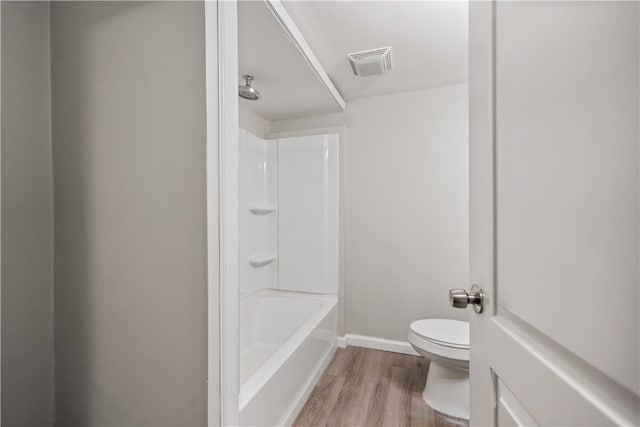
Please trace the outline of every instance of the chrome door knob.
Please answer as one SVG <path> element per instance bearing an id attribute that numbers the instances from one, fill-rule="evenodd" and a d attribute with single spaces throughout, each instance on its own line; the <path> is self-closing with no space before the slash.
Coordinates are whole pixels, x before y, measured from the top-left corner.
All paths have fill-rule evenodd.
<path id="1" fill-rule="evenodd" d="M 449 292 L 449 301 L 451 306 L 455 308 L 459 308 L 463 309 L 467 307 L 469 302 L 469 296 L 468 292 L 464 289 L 451 289 Z"/>
<path id="2" fill-rule="evenodd" d="M 473 284 L 469 293 L 464 289 L 451 289 L 449 292 L 449 302 L 452 307 L 464 309 L 470 304 L 472 305 L 475 312 L 480 314 L 483 310 L 484 294 L 481 288 L 477 284 Z"/>

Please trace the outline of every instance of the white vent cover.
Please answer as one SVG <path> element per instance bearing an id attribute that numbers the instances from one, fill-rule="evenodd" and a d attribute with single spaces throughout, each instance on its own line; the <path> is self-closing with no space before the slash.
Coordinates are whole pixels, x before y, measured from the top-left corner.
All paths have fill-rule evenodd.
<path id="1" fill-rule="evenodd" d="M 353 53 L 347 55 L 353 71 L 355 75 L 363 77 L 382 74 L 392 69 L 391 46 L 365 51 Z"/>

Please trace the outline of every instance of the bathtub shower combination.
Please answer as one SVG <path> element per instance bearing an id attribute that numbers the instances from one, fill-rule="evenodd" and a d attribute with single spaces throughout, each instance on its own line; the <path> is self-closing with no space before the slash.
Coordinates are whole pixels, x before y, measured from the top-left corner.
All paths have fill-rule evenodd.
<path id="1" fill-rule="evenodd" d="M 335 352 L 338 314 L 338 134 L 331 134 L 263 139 L 241 128 L 239 138 L 239 205 L 240 349 L 240 379 L 239 413 L 241 425 L 291 425 L 319 377 Z"/>

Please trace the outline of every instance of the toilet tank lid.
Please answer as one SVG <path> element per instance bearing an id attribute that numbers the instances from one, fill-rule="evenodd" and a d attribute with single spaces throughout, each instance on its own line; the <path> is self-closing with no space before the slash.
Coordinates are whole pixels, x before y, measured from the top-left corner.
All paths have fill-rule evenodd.
<path id="1" fill-rule="evenodd" d="M 445 344 L 459 346 L 469 346 L 469 322 L 447 319 L 422 319 L 411 323 L 410 328 L 414 333 L 428 340 Z"/>

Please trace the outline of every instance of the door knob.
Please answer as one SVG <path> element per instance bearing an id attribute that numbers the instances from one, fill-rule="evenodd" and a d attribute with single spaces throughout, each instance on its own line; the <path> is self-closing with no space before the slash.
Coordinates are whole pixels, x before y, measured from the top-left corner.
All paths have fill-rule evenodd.
<path id="1" fill-rule="evenodd" d="M 477 284 L 473 284 L 470 291 L 468 292 L 464 289 L 451 289 L 449 292 L 449 302 L 452 307 L 464 309 L 470 304 L 473 306 L 473 310 L 477 313 L 481 313 L 483 311 L 484 295 L 483 291 Z"/>

